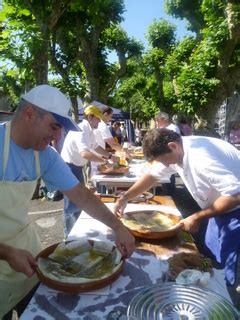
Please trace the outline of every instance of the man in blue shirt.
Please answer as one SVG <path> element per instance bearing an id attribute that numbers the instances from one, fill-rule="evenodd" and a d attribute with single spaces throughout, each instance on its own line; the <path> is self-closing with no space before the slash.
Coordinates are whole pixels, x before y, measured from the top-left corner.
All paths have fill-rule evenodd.
<path id="1" fill-rule="evenodd" d="M 35 257 L 42 248 L 37 234 L 28 217 L 28 205 L 36 185 L 38 178 L 42 178 L 48 189 L 54 188 L 59 190 L 73 202 L 93 217 L 99 220 L 114 230 L 116 238 L 116 244 L 124 256 L 130 256 L 134 248 L 134 238 L 116 217 L 109 211 L 107 207 L 84 186 L 80 183 L 59 155 L 49 144 L 59 133 L 62 127 L 68 130 L 77 130 L 77 126 L 68 116 L 70 102 L 59 90 L 48 85 L 41 85 L 34 88 L 22 97 L 14 117 L 11 122 L 0 125 L 0 201 L 1 205 L 0 212 L 0 290 L 1 294 L 0 305 L 0 319 L 11 319 L 11 309 L 20 307 L 20 314 L 24 307 L 21 302 L 36 285 L 38 281 L 35 275 L 36 262 Z"/>

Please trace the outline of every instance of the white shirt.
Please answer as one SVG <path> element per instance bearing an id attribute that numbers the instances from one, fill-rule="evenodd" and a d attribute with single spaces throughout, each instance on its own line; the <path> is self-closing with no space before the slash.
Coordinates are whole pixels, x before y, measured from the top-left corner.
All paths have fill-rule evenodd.
<path id="1" fill-rule="evenodd" d="M 240 192 L 240 153 L 235 147 L 223 140 L 213 138 L 197 136 L 187 136 L 182 138 L 184 154 L 183 163 L 182 167 L 176 164 L 168 167 L 159 164 L 151 169 L 150 174 L 157 178 L 160 178 L 168 173 L 177 172 L 180 176 L 193 197 L 202 209 L 209 207 L 219 196 L 230 196 Z"/>
<path id="2" fill-rule="evenodd" d="M 172 123 L 171 123 L 165 128 L 171 130 L 181 135 L 181 134 L 180 130 L 178 126 Z"/>
<path id="3" fill-rule="evenodd" d="M 78 166 L 82 166 L 87 163 L 87 160 L 82 157 L 81 158 L 80 152 L 85 151 L 93 151 L 97 148 L 98 144 L 97 144 L 93 130 L 87 120 L 84 119 L 79 125 L 79 126 L 82 131 L 76 132 L 78 131 L 69 131 L 65 139 L 61 154 L 61 155 L 65 162 L 74 164 L 74 165 Z"/>
<path id="4" fill-rule="evenodd" d="M 112 135 L 108 126 L 105 122 L 101 120 L 101 121 L 98 125 L 98 127 L 94 132 L 96 139 L 97 142 L 99 146 L 101 146 L 104 150 L 105 148 L 105 140 L 108 139 L 112 138 Z"/>

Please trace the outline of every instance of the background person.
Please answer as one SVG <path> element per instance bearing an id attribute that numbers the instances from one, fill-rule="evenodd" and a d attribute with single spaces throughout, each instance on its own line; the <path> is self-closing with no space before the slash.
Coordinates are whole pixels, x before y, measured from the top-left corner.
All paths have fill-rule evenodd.
<path id="1" fill-rule="evenodd" d="M 178 173 L 191 194 L 202 210 L 192 214 L 188 217 L 185 217 L 180 223 L 183 229 L 192 233 L 198 247 L 201 247 L 201 252 L 208 256 L 225 269 L 225 277 L 227 284 L 227 288 L 235 306 L 239 307 L 240 299 L 240 293 L 235 290 L 240 282 L 240 261 L 239 257 L 240 249 L 240 168 L 240 155 L 237 149 L 227 142 L 219 139 L 201 136 L 192 136 L 182 137 L 173 131 L 166 129 L 154 129 L 147 133 L 144 139 L 143 149 L 146 157 L 149 161 L 155 160 L 160 163 L 151 172 L 145 175 L 126 192 L 115 205 L 115 212 L 121 214 L 129 200 L 151 187 L 160 179 L 174 171 Z"/>
<path id="2" fill-rule="evenodd" d="M 188 124 L 185 118 L 181 118 L 179 122 L 179 126 L 180 132 L 182 136 L 187 136 L 192 135 L 192 129 Z"/>
<path id="3" fill-rule="evenodd" d="M 142 144 L 142 137 L 141 128 L 138 126 L 136 126 L 135 129 L 135 145 L 137 146 L 141 146 Z"/>
<path id="4" fill-rule="evenodd" d="M 127 136 L 127 132 L 125 126 L 125 125 L 123 122 L 121 125 L 120 131 L 121 129 L 122 141 L 124 142 L 128 142 Z"/>
<path id="5" fill-rule="evenodd" d="M 165 112 L 160 112 L 156 114 L 155 117 L 156 128 L 165 128 L 173 131 L 179 134 L 181 134 L 179 127 L 170 121 L 170 119 L 169 115 Z"/>
<path id="6" fill-rule="evenodd" d="M 0 125 L 0 246 L 0 319 L 12 319 L 12 308 L 16 309 L 19 317 L 29 302 L 38 282 L 35 272 L 37 262 L 34 257 L 41 251 L 41 244 L 35 229 L 28 216 L 28 204 L 36 185 L 37 178 L 41 177 L 50 190 L 50 188 L 61 190 L 65 194 L 77 205 L 85 210 L 88 214 L 102 222 L 114 230 L 116 237 L 116 244 L 122 253 L 130 256 L 134 248 L 134 238 L 121 223 L 108 209 L 103 203 L 78 181 L 60 156 L 49 144 L 59 133 L 63 125 L 66 130 L 76 130 L 77 126 L 68 116 L 70 101 L 57 89 L 48 85 L 40 85 L 31 90 L 22 97 L 12 121 Z"/>
<path id="7" fill-rule="evenodd" d="M 123 140 L 121 129 L 121 123 L 117 121 L 114 121 L 111 126 L 110 129 L 110 133 L 111 131 L 112 136 L 116 142 L 120 145 L 122 144 Z"/>
<path id="8" fill-rule="evenodd" d="M 230 130 L 229 137 L 229 142 L 234 145 L 236 144 L 240 144 L 240 125 L 236 123 L 232 126 L 232 129 Z"/>
<path id="9" fill-rule="evenodd" d="M 110 107 L 106 107 L 102 112 L 103 114 L 103 118 L 101 122 L 99 123 L 98 127 L 94 132 L 98 143 L 102 148 L 106 148 L 107 145 L 109 145 L 110 149 L 120 152 L 125 154 L 125 157 L 131 159 L 131 157 L 129 153 L 123 150 L 123 147 L 114 138 L 110 130 L 110 128 L 107 124 L 112 120 L 113 115 L 113 111 Z"/>
<path id="10" fill-rule="evenodd" d="M 97 144 L 93 130 L 97 129 L 98 125 L 102 118 L 102 113 L 100 109 L 95 106 L 91 105 L 84 110 L 84 117 L 83 121 L 79 125 L 80 131 L 76 132 L 70 130 L 65 139 L 61 154 L 61 156 L 70 168 L 73 173 L 80 183 L 84 184 L 84 174 L 83 169 L 84 165 L 86 165 L 88 161 L 93 161 L 99 164 L 105 164 L 109 158 L 111 160 L 112 155 L 104 149 Z M 80 215 L 81 209 L 76 205 L 66 196 L 64 196 L 63 222 L 65 238 L 66 238 L 76 221 Z"/>
<path id="11" fill-rule="evenodd" d="M 156 128 L 165 128 L 173 131 L 179 134 L 181 134 L 180 129 L 179 127 L 171 122 L 170 119 L 169 115 L 165 112 L 159 112 L 159 113 L 155 115 L 155 118 Z M 168 195 L 173 195 L 173 192 L 174 194 L 176 188 L 175 185 L 176 184 L 175 180 L 175 176 L 173 173 L 170 178 L 170 183 L 166 183 L 162 184 L 163 189 L 166 189 Z"/>

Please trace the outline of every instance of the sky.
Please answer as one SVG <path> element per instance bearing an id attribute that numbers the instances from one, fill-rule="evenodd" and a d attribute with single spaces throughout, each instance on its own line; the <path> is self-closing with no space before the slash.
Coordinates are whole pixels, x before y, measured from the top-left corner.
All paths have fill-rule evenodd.
<path id="1" fill-rule="evenodd" d="M 122 24 L 123 28 L 128 32 L 129 36 L 133 36 L 140 40 L 145 41 L 144 36 L 147 30 L 148 26 L 152 23 L 154 19 L 158 19 L 163 18 L 177 25 L 177 34 L 180 38 L 187 34 L 186 26 L 185 22 L 179 19 L 175 19 L 171 16 L 167 15 L 164 11 L 164 0 L 124 0 L 126 11 L 124 14 L 125 21 Z"/>
<path id="2" fill-rule="evenodd" d="M 176 24 L 177 28 L 176 34 L 178 39 L 182 38 L 186 35 L 191 33 L 186 30 L 186 22 L 179 19 L 175 19 L 171 16 L 168 16 L 164 11 L 164 0 L 124 0 L 126 10 L 123 16 L 124 16 L 125 20 L 121 24 L 123 28 L 127 33 L 129 37 L 133 37 L 143 42 L 146 48 L 148 44 L 144 36 L 149 26 L 153 21 L 155 19 L 159 20 L 161 18 L 165 19 L 172 23 Z M 115 60 L 116 58 L 113 53 L 109 57 L 110 60 Z"/>

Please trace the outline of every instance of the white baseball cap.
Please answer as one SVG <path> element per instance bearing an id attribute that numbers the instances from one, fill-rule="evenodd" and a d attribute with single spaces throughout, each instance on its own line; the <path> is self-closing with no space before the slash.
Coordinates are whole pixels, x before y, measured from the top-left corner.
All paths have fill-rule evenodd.
<path id="1" fill-rule="evenodd" d="M 42 109 L 51 113 L 55 118 L 66 130 L 79 131 L 79 127 L 77 125 L 69 116 L 70 102 L 64 94 L 56 88 L 49 85 L 40 85 L 35 87 L 21 97 L 24 99 L 24 100 Z"/>

